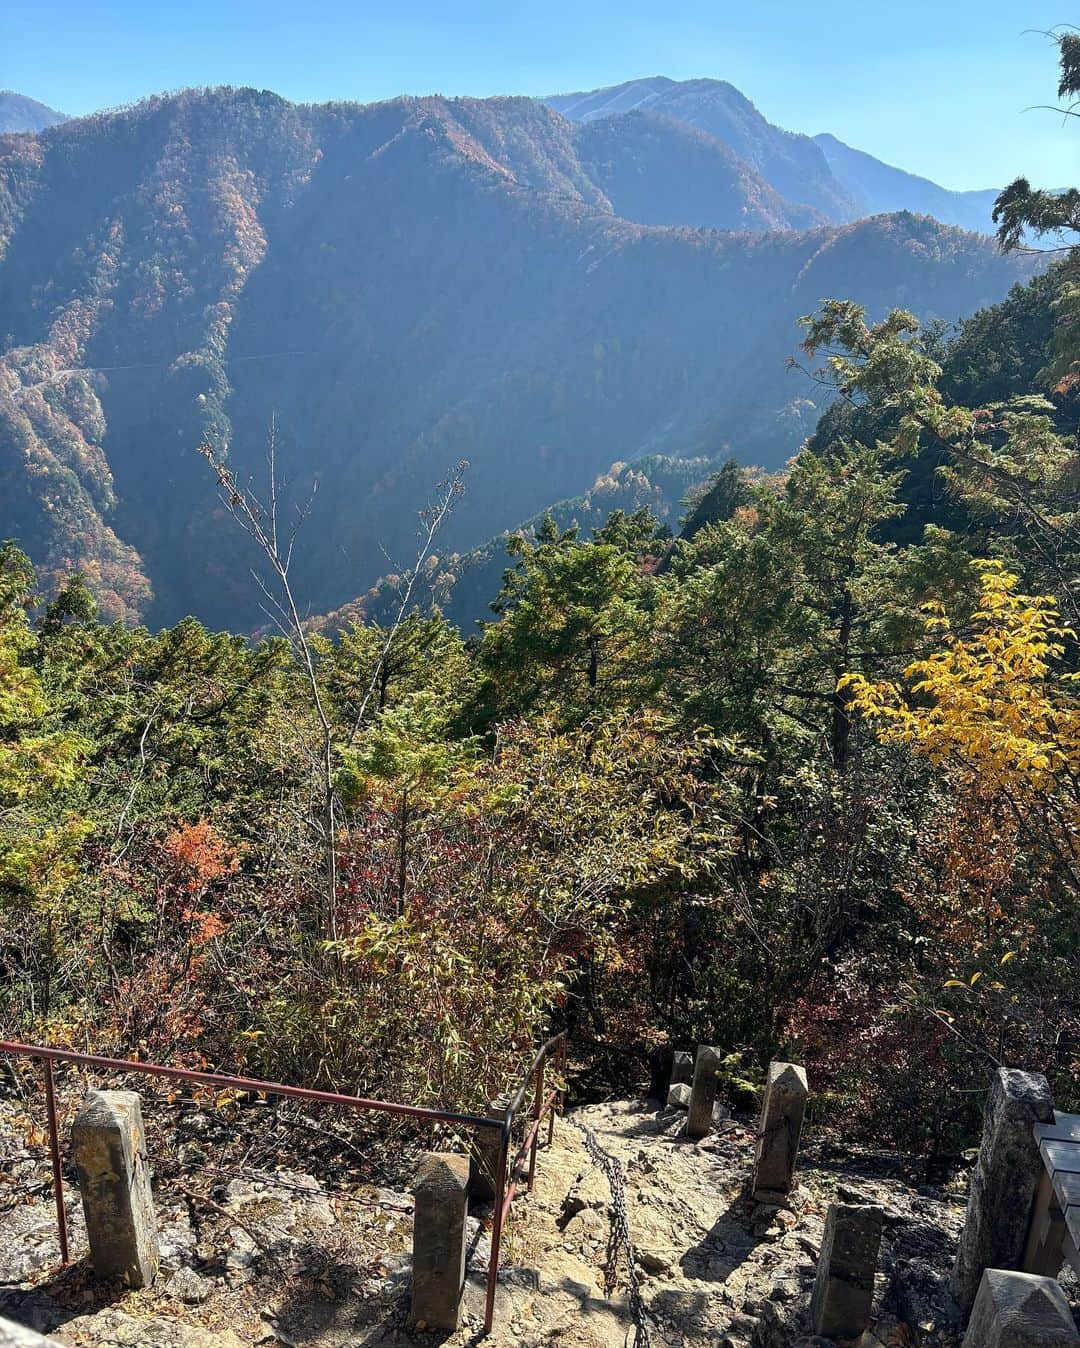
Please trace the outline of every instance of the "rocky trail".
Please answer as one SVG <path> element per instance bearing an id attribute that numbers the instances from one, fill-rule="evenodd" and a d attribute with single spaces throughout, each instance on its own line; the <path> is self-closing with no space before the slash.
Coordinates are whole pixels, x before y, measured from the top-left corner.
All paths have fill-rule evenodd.
<path id="1" fill-rule="evenodd" d="M 653 1348 L 775 1348 L 829 1343 L 810 1336 L 805 1317 L 827 1206 L 834 1201 L 881 1203 L 886 1223 L 872 1329 L 859 1340 L 860 1348 L 958 1344 L 942 1288 L 963 1216 L 963 1191 L 911 1187 L 886 1157 L 835 1158 L 824 1142 L 810 1138 L 799 1164 L 799 1186 L 786 1207 L 756 1202 L 747 1191 L 755 1145 L 753 1120 L 717 1117 L 710 1137 L 696 1143 L 682 1136 L 685 1114 L 639 1099 L 590 1105 L 557 1122 L 552 1148 L 541 1150 L 534 1190 L 516 1200 L 505 1243 L 492 1348 L 623 1348 L 636 1342 L 631 1284 L 608 1180 L 588 1154 L 585 1128 L 621 1166 L 646 1338 Z M 487 1213 L 477 1209 L 471 1219 L 464 1327 L 448 1338 L 408 1327 L 412 1198 L 407 1193 L 355 1183 L 341 1192 L 309 1173 L 253 1167 L 196 1194 L 199 1157 L 214 1152 L 215 1111 L 187 1121 L 205 1145 L 188 1149 L 189 1186 L 175 1176 L 154 1182 L 163 1264 L 153 1288 L 130 1292 L 96 1281 L 88 1267 L 77 1192 L 70 1186 L 67 1200 L 76 1263 L 61 1271 L 43 1149 L 27 1142 L 16 1107 L 0 1104 L 0 1313 L 78 1348 L 229 1348 L 257 1344 L 323 1348 L 443 1343 L 449 1348 L 480 1342 L 489 1244 Z"/>

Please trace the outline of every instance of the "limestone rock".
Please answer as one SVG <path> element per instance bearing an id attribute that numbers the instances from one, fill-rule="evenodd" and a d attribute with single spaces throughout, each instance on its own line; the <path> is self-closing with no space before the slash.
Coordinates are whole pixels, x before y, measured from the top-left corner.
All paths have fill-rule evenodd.
<path id="1" fill-rule="evenodd" d="M 67 1321 L 56 1333 L 55 1338 L 69 1348 L 243 1348 L 242 1341 L 230 1330 L 210 1331 L 162 1317 L 135 1317 L 112 1308 Z"/>
<path id="2" fill-rule="evenodd" d="M 208 1299 L 213 1290 L 212 1282 L 187 1267 L 179 1269 L 168 1282 L 167 1287 L 169 1294 L 185 1304 L 200 1304 Z"/>
<path id="3" fill-rule="evenodd" d="M 0 1348 L 53 1348 L 56 1344 L 56 1340 L 47 1339 L 32 1330 L 8 1320 L 0 1319 Z"/>

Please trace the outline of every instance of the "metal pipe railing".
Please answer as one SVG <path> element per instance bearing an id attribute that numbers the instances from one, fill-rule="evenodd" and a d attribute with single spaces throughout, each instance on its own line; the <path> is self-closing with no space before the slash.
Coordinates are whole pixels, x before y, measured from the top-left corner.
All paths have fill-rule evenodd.
<path id="1" fill-rule="evenodd" d="M 543 1070 L 548 1059 L 557 1052 L 560 1078 L 565 1081 L 567 1035 L 563 1032 L 548 1040 L 537 1052 L 522 1079 L 501 1121 L 503 1130 L 497 1167 L 487 1297 L 485 1313 L 485 1332 L 489 1331 L 493 1318 L 503 1231 L 517 1187 L 520 1174 L 519 1168 L 526 1153 L 531 1154 L 527 1185 L 531 1190 L 535 1167 L 535 1154 L 541 1123 L 545 1112 L 550 1108 L 549 1145 L 553 1134 L 555 1113 L 561 1100 L 565 1100 L 565 1090 L 562 1086 L 551 1093 L 546 1102 L 542 1097 L 542 1088 L 536 1092 L 532 1125 L 512 1164 L 508 1161 L 515 1118 L 523 1103 L 531 1080 Z"/>
<path id="2" fill-rule="evenodd" d="M 544 1097 L 545 1066 L 549 1056 L 558 1051 L 561 1075 L 565 1075 L 566 1033 L 552 1037 L 538 1050 L 503 1116 L 495 1118 L 397 1103 L 232 1075 L 108 1057 L 11 1041 L 0 1041 L 0 1054 L 37 1059 L 42 1063 L 57 1223 L 62 1263 L 70 1262 L 61 1152 L 55 1090 L 54 1063 L 61 1062 L 108 1072 L 142 1075 L 221 1088 L 341 1106 L 361 1112 L 377 1112 L 476 1129 L 499 1128 L 501 1135 L 496 1179 L 484 1331 L 489 1334 L 492 1328 L 503 1227 L 517 1187 L 523 1155 L 529 1152 L 528 1189 L 532 1188 L 540 1124 L 550 1109 L 548 1142 L 552 1141 L 555 1113 L 565 1099 L 565 1090 L 557 1089 Z M 508 1162 L 514 1124 L 532 1077 L 537 1076 L 532 1125 L 512 1165 Z"/>

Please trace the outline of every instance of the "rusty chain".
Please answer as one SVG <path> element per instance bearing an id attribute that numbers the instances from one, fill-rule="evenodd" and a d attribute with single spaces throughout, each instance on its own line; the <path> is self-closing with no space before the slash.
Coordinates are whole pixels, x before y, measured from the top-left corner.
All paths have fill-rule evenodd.
<path id="1" fill-rule="evenodd" d="M 641 1293 L 634 1248 L 626 1206 L 624 1169 L 621 1161 L 601 1148 L 592 1130 L 585 1124 L 571 1117 L 571 1122 L 583 1133 L 588 1157 L 606 1177 L 611 1194 L 611 1217 L 613 1232 L 622 1249 L 627 1269 L 628 1299 L 630 1311 L 634 1322 L 634 1336 L 629 1348 L 652 1348 L 649 1326 Z"/>

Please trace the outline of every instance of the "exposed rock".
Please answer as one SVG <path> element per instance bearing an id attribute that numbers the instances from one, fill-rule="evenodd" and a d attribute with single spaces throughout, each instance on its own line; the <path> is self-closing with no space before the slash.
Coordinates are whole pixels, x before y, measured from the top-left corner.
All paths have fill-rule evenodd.
<path id="1" fill-rule="evenodd" d="M 229 1329 L 209 1330 L 161 1317 L 134 1317 L 111 1307 L 92 1314 L 68 1320 L 53 1337 L 70 1348 L 243 1348 L 243 1342 Z"/>
<path id="2" fill-rule="evenodd" d="M 875 1285 L 871 1326 L 857 1348 L 958 1348 L 961 1337 L 946 1283 L 963 1211 L 958 1201 L 934 1189 L 922 1194 L 892 1176 L 891 1162 L 863 1156 L 857 1173 L 848 1173 L 834 1152 L 820 1168 L 815 1141 L 804 1142 L 795 1191 L 750 1193 L 757 1130 L 746 1122 L 726 1121 L 695 1145 L 680 1135 L 686 1115 L 637 1101 L 608 1101 L 578 1111 L 604 1149 L 621 1160 L 640 1288 L 655 1348 L 785 1348 L 815 1344 L 807 1314 L 826 1211 L 835 1199 L 879 1204 L 885 1211 L 880 1277 Z M 312 1175 L 286 1170 L 235 1176 L 211 1191 L 216 1208 L 183 1197 L 206 1182 L 201 1175 L 182 1176 L 177 1189 L 159 1179 L 156 1196 L 163 1257 L 172 1276 L 95 1313 L 92 1304 L 115 1294 L 87 1279 L 84 1265 L 58 1275 L 52 1211 L 47 1190 L 3 1216 L 4 1228 L 20 1234 L 0 1246 L 0 1279 L 14 1276 L 42 1287 L 0 1293 L 0 1313 L 53 1335 L 118 1312 L 142 1322 L 161 1320 L 200 1333 L 229 1331 L 245 1344 L 307 1348 L 400 1348 L 429 1341 L 405 1325 L 411 1282 L 412 1199 L 398 1188 L 367 1188 L 339 1196 Z M 560 1120 L 552 1147 L 540 1149 L 533 1192 L 516 1198 L 505 1239 L 491 1348 L 623 1348 L 634 1326 L 627 1302 L 627 1268 L 613 1234 L 611 1188 L 588 1158 L 580 1130 Z M 490 1249 L 490 1209 L 476 1208 L 465 1224 L 467 1270 L 461 1328 L 445 1339 L 445 1348 L 465 1348 L 482 1327 Z M 69 1193 L 74 1250 L 86 1249 L 77 1194 Z M 48 1157 L 43 1151 L 24 1173 L 47 1183 Z M 205 1300 L 185 1300 L 179 1290 L 202 1284 Z M 0 1101 L 0 1148 L 9 1145 Z M 106 1348 L 118 1331 L 103 1320 Z M 23 1245 L 36 1251 L 36 1261 L 25 1265 Z"/>
<path id="3" fill-rule="evenodd" d="M 0 1318 L 0 1348 L 52 1348 L 57 1341 L 46 1339 L 34 1331 L 10 1321 Z"/>
<path id="4" fill-rule="evenodd" d="M 200 1304 L 208 1299 L 214 1288 L 210 1281 L 189 1268 L 182 1268 L 168 1281 L 167 1290 L 169 1294 L 185 1304 Z"/>
<path id="5" fill-rule="evenodd" d="M 692 1091 L 689 1085 L 682 1083 L 677 1083 L 670 1087 L 667 1097 L 667 1108 L 688 1110 L 691 1102 Z"/>

